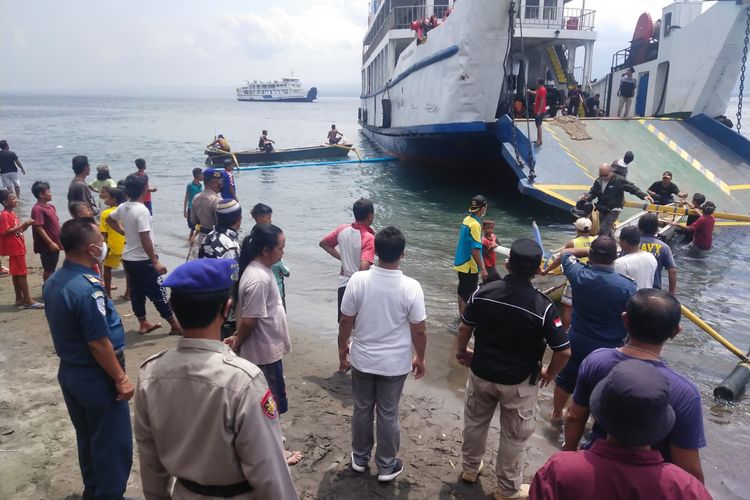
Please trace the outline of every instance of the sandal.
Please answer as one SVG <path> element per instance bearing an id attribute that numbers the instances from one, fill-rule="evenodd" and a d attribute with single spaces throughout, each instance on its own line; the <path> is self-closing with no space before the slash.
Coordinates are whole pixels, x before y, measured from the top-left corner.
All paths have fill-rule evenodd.
<path id="1" fill-rule="evenodd" d="M 45 307 L 44 303 L 34 302 L 34 303 L 22 305 L 22 309 L 33 309 L 40 310 L 45 308 Z"/>
<path id="2" fill-rule="evenodd" d="M 4 266 L 0 266 L 0 275 L 5 275 L 10 274 L 10 272 L 8 268 Z"/>

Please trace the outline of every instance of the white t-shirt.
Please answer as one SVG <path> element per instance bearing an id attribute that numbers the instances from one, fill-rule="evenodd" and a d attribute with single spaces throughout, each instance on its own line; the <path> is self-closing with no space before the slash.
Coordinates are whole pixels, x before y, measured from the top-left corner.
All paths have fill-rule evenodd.
<path id="1" fill-rule="evenodd" d="M 239 356 L 257 365 L 263 365 L 273 363 L 282 359 L 285 354 L 291 352 L 291 344 L 288 329 L 286 316 L 276 280 L 270 268 L 255 260 L 248 265 L 241 276 L 238 289 L 238 302 L 235 313 L 238 318 L 256 318 L 256 323 L 248 339 L 242 344 Z"/>
<path id="2" fill-rule="evenodd" d="M 361 271 L 354 273 L 349 281 L 342 301 L 341 312 L 348 316 L 357 316 L 350 351 L 350 361 L 353 367 L 362 372 L 386 376 L 400 376 L 410 372 L 412 356 L 410 324 L 420 323 L 426 319 L 424 296 L 421 286 L 417 281 L 404 275 L 400 270 L 387 270 L 380 267 L 373 267 L 367 271 Z"/>
<path id="3" fill-rule="evenodd" d="M 658 264 L 656 258 L 649 252 L 640 251 L 623 256 L 615 260 L 614 265 L 615 272 L 633 279 L 636 283 L 638 289 L 649 288 L 653 288 L 654 278 Z"/>
<path id="4" fill-rule="evenodd" d="M 155 243 L 152 228 L 151 214 L 148 209 L 143 203 L 128 201 L 119 205 L 110 215 L 115 220 L 121 222 L 124 229 L 126 242 L 122 257 L 123 261 L 144 261 L 150 259 L 143 248 L 140 239 L 140 233 L 146 232 L 150 232 L 151 241 Z"/>

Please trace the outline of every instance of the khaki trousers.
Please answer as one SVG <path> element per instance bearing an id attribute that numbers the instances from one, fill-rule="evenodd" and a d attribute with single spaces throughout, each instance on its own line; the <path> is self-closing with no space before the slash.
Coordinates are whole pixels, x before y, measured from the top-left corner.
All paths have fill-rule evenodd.
<path id="1" fill-rule="evenodd" d="M 466 389 L 462 454 L 464 471 L 472 473 L 477 471 L 485 453 L 488 431 L 497 406 L 500 405 L 500 438 L 495 470 L 502 495 L 510 496 L 519 490 L 523 483 L 523 455 L 526 443 L 535 430 L 535 409 L 539 385 L 530 385 L 527 379 L 516 385 L 497 384 L 480 378 L 470 371 Z"/>
<path id="2" fill-rule="evenodd" d="M 631 107 L 633 101 L 633 97 L 628 98 L 624 97 L 619 97 L 617 115 L 619 117 L 623 116 L 626 117 L 629 115 Z M 623 113 L 623 106 L 624 108 L 624 116 Z"/>

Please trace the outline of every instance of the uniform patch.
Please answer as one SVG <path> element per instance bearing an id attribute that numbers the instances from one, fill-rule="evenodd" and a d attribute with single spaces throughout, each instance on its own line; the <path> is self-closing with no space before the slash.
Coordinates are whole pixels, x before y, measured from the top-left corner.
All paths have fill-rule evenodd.
<path id="1" fill-rule="evenodd" d="M 562 327 L 562 323 L 559 317 L 557 317 L 554 319 L 554 323 L 555 327 Z"/>
<path id="2" fill-rule="evenodd" d="M 106 316 L 106 304 L 105 300 L 103 296 L 96 298 L 97 307 L 102 316 Z"/>
<path id="3" fill-rule="evenodd" d="M 269 388 L 261 400 L 261 408 L 265 416 L 271 419 L 276 419 L 278 416 L 277 409 L 277 405 L 272 393 Z"/>
<path id="4" fill-rule="evenodd" d="M 99 278 L 93 275 L 87 274 L 82 275 L 91 283 L 100 286 L 104 287 L 103 281 Z"/>

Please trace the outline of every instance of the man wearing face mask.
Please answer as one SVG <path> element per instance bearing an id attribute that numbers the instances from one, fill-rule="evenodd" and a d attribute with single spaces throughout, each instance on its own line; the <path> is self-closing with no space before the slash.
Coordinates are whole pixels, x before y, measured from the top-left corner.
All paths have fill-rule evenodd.
<path id="1" fill-rule="evenodd" d="M 107 295 L 103 284 L 91 268 L 103 259 L 107 251 L 103 238 L 96 225 L 81 219 L 68 220 L 62 227 L 60 239 L 66 256 L 63 266 L 44 283 L 43 293 L 46 303 L 46 314 L 55 350 L 60 359 L 58 379 L 69 414 L 76 431 L 79 461 L 84 487 L 82 498 L 123 498 L 132 463 L 132 435 L 128 401 L 133 396 L 134 388 L 125 372 L 124 348 L 125 334 L 121 319 Z"/>
<path id="2" fill-rule="evenodd" d="M 191 247 L 189 258 L 194 257 L 194 250 L 200 249 L 204 239 L 214 228 L 217 223 L 217 208 L 222 199 L 221 193 L 223 188 L 223 177 L 220 170 L 210 168 L 203 170 L 204 184 L 204 190 L 197 194 L 193 199 L 191 213 L 191 222 L 200 227 Z"/>
<path id="3" fill-rule="evenodd" d="M 628 192 L 653 204 L 651 196 L 623 177 L 614 173 L 609 164 L 603 163 L 599 168 L 599 176 L 594 182 L 589 192 L 581 196 L 575 208 L 582 211 L 586 214 L 591 213 L 594 205 L 597 209 L 599 214 L 600 229 L 598 234 L 614 236 L 613 227 L 624 205 L 624 192 Z"/>

